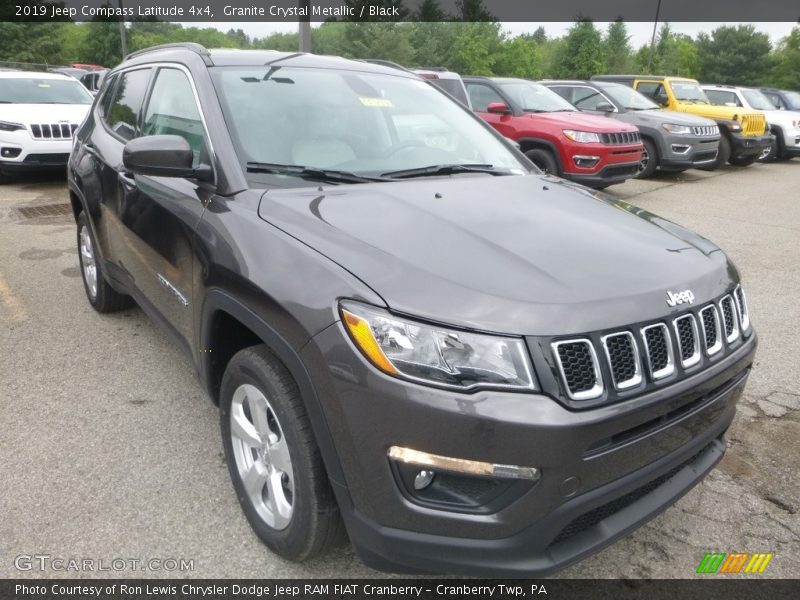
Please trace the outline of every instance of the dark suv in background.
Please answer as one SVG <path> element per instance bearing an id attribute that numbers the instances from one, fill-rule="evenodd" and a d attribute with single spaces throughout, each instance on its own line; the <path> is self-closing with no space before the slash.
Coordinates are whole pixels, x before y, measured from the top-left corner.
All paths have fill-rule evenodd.
<path id="1" fill-rule="evenodd" d="M 540 82 L 557 93 L 580 110 L 603 115 L 636 126 L 641 134 L 644 151 L 638 177 L 643 178 L 651 176 L 658 168 L 662 171 L 682 171 L 692 168 L 708 167 L 716 161 L 720 137 L 720 131 L 715 121 L 674 111 L 664 111 L 656 104 L 635 90 L 622 84 L 602 82 L 553 80 Z"/>
<path id="2" fill-rule="evenodd" d="M 450 96 L 399 69 L 339 58 L 268 51 L 210 50 L 188 44 L 138 51 L 109 73 L 77 138 L 67 169 L 84 285 L 89 303 L 101 314 L 138 303 L 185 350 L 210 397 L 218 404 L 224 451 L 236 495 L 254 532 L 279 555 L 299 561 L 321 553 L 347 533 L 359 557 L 374 567 L 393 570 L 526 577 L 554 571 L 606 545 L 664 510 L 705 476 L 726 451 L 724 438 L 755 357 L 756 338 L 737 270 L 715 244 L 673 223 L 569 182 L 539 173 L 518 150 Z"/>

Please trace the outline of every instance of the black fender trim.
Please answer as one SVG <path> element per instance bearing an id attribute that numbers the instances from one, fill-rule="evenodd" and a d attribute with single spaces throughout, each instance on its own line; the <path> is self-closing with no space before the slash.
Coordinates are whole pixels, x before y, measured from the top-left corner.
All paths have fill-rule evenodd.
<path id="1" fill-rule="evenodd" d="M 222 311 L 237 319 L 263 341 L 278 357 L 288 369 L 298 386 L 331 483 L 341 509 L 352 505 L 339 458 L 316 390 L 311 377 L 299 354 L 279 332 L 239 300 L 220 289 L 212 289 L 206 295 L 202 308 L 200 342 L 203 348 L 210 348 L 211 334 L 211 321 L 215 312 Z M 210 353 L 202 355 L 198 365 L 200 380 L 211 398 L 214 384 L 209 366 L 211 358 Z"/>
<path id="2" fill-rule="evenodd" d="M 559 176 L 563 176 L 565 169 L 559 152 L 555 144 L 551 141 L 538 138 L 523 137 L 516 140 L 520 145 L 529 144 L 536 148 L 549 150 L 554 157 L 559 167 L 560 172 Z"/>

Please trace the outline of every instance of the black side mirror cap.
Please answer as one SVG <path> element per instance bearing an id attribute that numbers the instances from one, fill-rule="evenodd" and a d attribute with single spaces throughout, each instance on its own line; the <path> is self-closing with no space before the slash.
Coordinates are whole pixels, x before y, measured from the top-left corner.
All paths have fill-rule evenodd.
<path id="1" fill-rule="evenodd" d="M 193 168 L 194 154 L 187 140 L 180 136 L 174 135 L 155 135 L 136 138 L 126 143 L 123 152 L 123 166 L 134 174 L 153 176 L 191 178 L 207 182 L 213 178 L 213 172 L 210 166 L 201 164 Z"/>

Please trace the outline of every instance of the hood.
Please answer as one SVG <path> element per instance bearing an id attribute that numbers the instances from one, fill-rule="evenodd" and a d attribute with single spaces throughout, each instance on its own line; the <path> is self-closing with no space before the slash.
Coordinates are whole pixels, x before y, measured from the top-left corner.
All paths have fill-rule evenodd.
<path id="1" fill-rule="evenodd" d="M 606 133 L 627 132 L 633 132 L 638 131 L 636 127 L 616 120 L 594 114 L 589 114 L 577 111 L 566 111 L 564 112 L 536 113 L 530 113 L 526 116 L 537 120 L 549 122 L 561 127 L 570 128 L 575 128 L 586 131 Z"/>
<path id="2" fill-rule="evenodd" d="M 777 109 L 773 110 L 762 110 L 756 111 L 764 114 L 767 121 L 770 124 L 780 125 L 787 129 L 795 129 L 800 128 L 800 111 L 782 110 Z"/>
<path id="3" fill-rule="evenodd" d="M 478 330 L 524 335 L 554 335 L 591 331 L 664 316 L 681 308 L 669 309 L 666 293 L 691 289 L 699 302 L 721 295 L 738 276 L 721 251 L 702 237 L 634 206 L 552 177 L 460 175 L 398 182 L 295 189 L 277 189 L 264 192 L 259 207 L 259 216 L 317 250 L 362 280 L 396 312 Z"/>
<path id="4" fill-rule="evenodd" d="M 84 105 L 64 104 L 5 104 L 0 107 L 0 120 L 26 125 L 47 123 L 52 124 L 65 121 L 71 124 L 81 124 L 89 111 L 91 104 Z"/>
<path id="5" fill-rule="evenodd" d="M 723 119 L 733 121 L 735 116 L 741 116 L 747 114 L 758 114 L 760 112 L 740 107 L 732 107 L 699 103 L 691 103 L 683 101 L 678 101 L 678 111 L 694 114 L 698 114 L 711 119 Z"/>
<path id="6" fill-rule="evenodd" d="M 717 126 L 716 121 L 704 117 L 676 111 L 659 109 L 639 111 L 633 111 L 627 114 L 635 114 L 644 122 L 648 122 L 656 124 L 668 123 L 677 125 L 696 126 Z"/>

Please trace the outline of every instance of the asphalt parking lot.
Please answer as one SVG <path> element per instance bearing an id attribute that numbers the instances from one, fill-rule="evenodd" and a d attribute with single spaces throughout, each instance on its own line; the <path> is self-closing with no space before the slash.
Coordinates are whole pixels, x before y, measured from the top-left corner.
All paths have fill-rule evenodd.
<path id="1" fill-rule="evenodd" d="M 65 181 L 28 179 L 0 187 L 0 421 L 0 577 L 49 577 L 82 575 L 46 569 L 17 570 L 15 557 L 31 555 L 111 561 L 115 559 L 193 559 L 192 571 L 140 570 L 94 573 L 98 576 L 285 577 L 372 577 L 382 575 L 365 567 L 347 547 L 301 566 L 279 559 L 260 544 L 250 530 L 235 499 L 223 459 L 216 410 L 195 380 L 187 358 L 137 308 L 108 317 L 95 314 L 85 299 L 79 271 L 72 215 L 39 216 L 35 210 L 23 215 L 19 210 L 67 203 Z M 750 381 L 729 437 L 730 449 L 719 468 L 671 509 L 629 537 L 558 575 L 562 577 L 691 577 L 706 551 L 776 553 L 763 577 L 798 577 L 800 564 L 800 326 L 800 159 L 788 162 L 708 173 L 697 171 L 616 185 L 607 191 L 697 231 L 719 244 L 734 260 L 741 271 L 761 345 Z"/>

